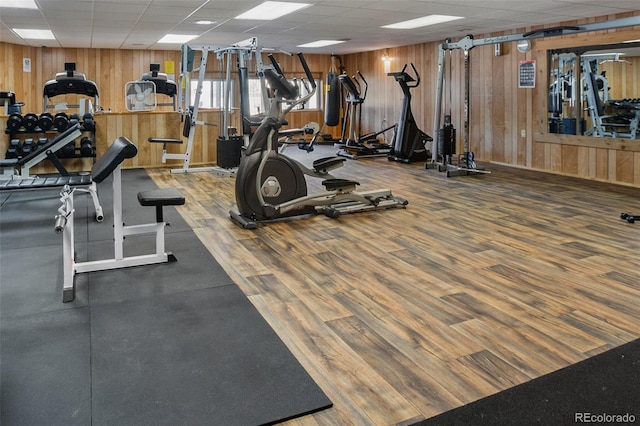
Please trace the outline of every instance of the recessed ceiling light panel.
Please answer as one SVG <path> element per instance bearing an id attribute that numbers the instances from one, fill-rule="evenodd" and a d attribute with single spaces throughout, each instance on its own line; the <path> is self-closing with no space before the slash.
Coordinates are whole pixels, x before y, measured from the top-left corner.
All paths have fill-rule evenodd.
<path id="1" fill-rule="evenodd" d="M 413 29 L 417 28 L 451 21 L 461 19 L 464 17 L 445 15 L 429 15 L 422 17 L 409 20 L 388 25 L 382 26 L 382 28 L 399 29 Z"/>
<path id="2" fill-rule="evenodd" d="M 12 29 L 17 35 L 23 39 L 40 40 L 55 40 L 54 34 L 49 30 L 27 29 Z"/>
<path id="3" fill-rule="evenodd" d="M 304 3 L 285 2 L 273 1 L 265 1 L 265 2 L 236 17 L 235 19 L 260 20 L 273 20 L 296 11 L 310 6 L 310 4 Z"/>
<path id="4" fill-rule="evenodd" d="M 315 48 L 324 47 L 337 44 L 343 43 L 346 41 L 342 40 L 318 40 L 316 41 L 296 46 L 298 47 Z"/>
<path id="5" fill-rule="evenodd" d="M 34 0 L 0 0 L 0 8 L 9 8 L 32 9 L 38 9 L 37 5 L 35 4 Z"/>
<path id="6" fill-rule="evenodd" d="M 172 34 L 168 34 L 158 41 L 158 43 L 169 44 L 171 43 L 176 44 L 181 44 L 186 43 L 192 40 L 197 37 L 199 36 L 195 35 L 188 35 Z"/>

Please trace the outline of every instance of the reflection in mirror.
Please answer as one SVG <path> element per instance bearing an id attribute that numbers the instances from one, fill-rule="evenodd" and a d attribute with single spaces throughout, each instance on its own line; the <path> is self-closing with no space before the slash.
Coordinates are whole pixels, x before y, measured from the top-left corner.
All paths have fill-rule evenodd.
<path id="1" fill-rule="evenodd" d="M 634 139 L 640 139 L 640 43 L 636 40 L 631 42 L 597 46 L 587 46 L 549 51 L 549 94 L 548 99 L 549 133 L 554 133 Z"/>

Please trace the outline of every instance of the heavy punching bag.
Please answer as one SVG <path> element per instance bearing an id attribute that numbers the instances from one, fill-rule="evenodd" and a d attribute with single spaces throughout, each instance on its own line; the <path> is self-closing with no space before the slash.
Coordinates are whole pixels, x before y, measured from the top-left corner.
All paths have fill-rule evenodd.
<path id="1" fill-rule="evenodd" d="M 340 120 L 341 88 L 338 76 L 339 77 L 338 69 L 335 62 L 336 57 L 340 62 L 340 70 L 343 70 L 341 57 L 332 54 L 331 59 L 331 68 L 327 75 L 326 82 L 325 111 L 325 126 L 334 126 L 338 125 Z"/>

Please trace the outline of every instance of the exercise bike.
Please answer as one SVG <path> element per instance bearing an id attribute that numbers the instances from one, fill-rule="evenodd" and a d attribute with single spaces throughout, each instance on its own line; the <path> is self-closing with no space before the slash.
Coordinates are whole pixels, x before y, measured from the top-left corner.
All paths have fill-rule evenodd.
<path id="1" fill-rule="evenodd" d="M 237 224 L 246 229 L 255 229 L 261 224 L 293 217 L 303 217 L 323 213 L 329 217 L 337 218 L 344 213 L 352 213 L 385 208 L 404 207 L 408 204 L 406 200 L 392 196 L 391 191 L 386 189 L 363 192 L 356 192 L 357 181 L 335 178 L 329 172 L 342 166 L 346 159 L 337 157 L 328 157 L 315 160 L 311 169 L 278 151 L 278 132 L 285 122 L 285 115 L 299 104 L 307 101 L 316 91 L 316 83 L 301 52 L 297 55 L 308 79 L 302 83 L 310 84 L 311 88 L 306 95 L 300 97 L 300 89 L 298 84 L 288 81 L 273 55 L 268 55 L 273 67 L 264 69 L 265 78 L 274 93 L 268 114 L 257 129 L 243 153 L 236 175 L 235 192 L 238 211 L 230 211 L 230 217 Z M 308 194 L 305 175 L 321 179 L 326 191 L 315 194 Z"/>

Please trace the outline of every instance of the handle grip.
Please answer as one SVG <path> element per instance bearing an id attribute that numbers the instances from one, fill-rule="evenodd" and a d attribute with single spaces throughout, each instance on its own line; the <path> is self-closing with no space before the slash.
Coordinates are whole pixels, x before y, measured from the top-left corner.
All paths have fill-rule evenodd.
<path id="1" fill-rule="evenodd" d="M 67 222 L 67 220 L 66 216 L 62 215 L 58 215 L 56 216 L 55 217 L 55 224 L 54 229 L 56 234 L 60 234 L 63 233 Z"/>
<path id="2" fill-rule="evenodd" d="M 302 65 L 306 75 L 313 89 L 317 88 L 316 87 L 316 83 L 304 57 L 302 53 L 301 52 L 297 54 L 300 61 Z"/>
<path id="3" fill-rule="evenodd" d="M 276 72 L 281 75 L 284 76 L 283 72 L 273 54 L 269 54 L 268 57 L 272 64 Z"/>
<path id="4" fill-rule="evenodd" d="M 420 82 L 420 75 L 417 70 L 413 63 L 411 63 L 411 66 L 413 70 L 415 75 L 416 75 L 416 80 L 418 80 L 414 83 L 413 87 L 415 87 L 419 86 Z M 406 65 L 405 66 L 406 68 Z"/>

